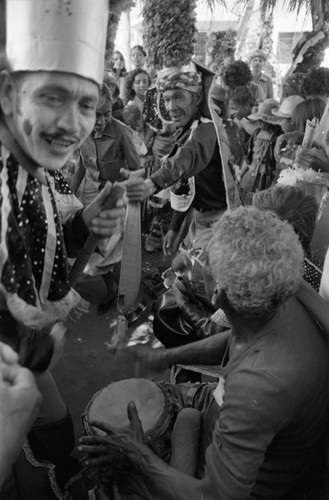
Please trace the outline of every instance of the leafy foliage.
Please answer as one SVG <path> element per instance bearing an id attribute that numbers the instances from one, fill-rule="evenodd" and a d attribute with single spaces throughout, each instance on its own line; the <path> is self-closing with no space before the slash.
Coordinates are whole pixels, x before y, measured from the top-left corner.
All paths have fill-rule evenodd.
<path id="1" fill-rule="evenodd" d="M 229 29 L 225 31 L 212 32 L 209 36 L 207 46 L 207 50 L 209 57 L 209 61 L 208 66 L 216 73 L 221 73 L 222 68 L 228 58 L 233 60 L 235 52 L 236 46 L 236 38 L 237 34 L 236 30 Z"/>
<path id="2" fill-rule="evenodd" d="M 108 22 L 107 36 L 105 57 L 106 65 L 108 65 L 113 53 L 117 31 L 121 15 L 121 13 L 126 11 L 130 9 L 135 6 L 135 0 L 110 0 L 110 12 Z"/>
<path id="3" fill-rule="evenodd" d="M 144 0 L 143 9 L 144 45 L 148 55 L 148 63 L 158 69 L 165 67 L 174 66 L 188 63 L 193 55 L 193 45 L 195 41 L 196 29 L 196 15 L 195 10 L 196 4 L 196 0 L 162 0 Z"/>
<path id="4" fill-rule="evenodd" d="M 226 7 L 226 1 L 224 0 L 200 0 L 211 10 L 213 10 L 216 5 L 216 4 L 220 4 Z"/>

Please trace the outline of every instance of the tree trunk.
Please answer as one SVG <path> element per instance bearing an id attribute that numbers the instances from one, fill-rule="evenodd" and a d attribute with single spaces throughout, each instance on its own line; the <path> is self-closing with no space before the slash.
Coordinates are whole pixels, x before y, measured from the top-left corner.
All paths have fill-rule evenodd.
<path id="1" fill-rule="evenodd" d="M 249 29 L 249 23 L 252 12 L 255 4 L 255 0 L 249 0 L 244 14 L 241 19 L 239 23 L 237 35 L 236 46 L 236 59 L 240 59 L 247 36 Z"/>

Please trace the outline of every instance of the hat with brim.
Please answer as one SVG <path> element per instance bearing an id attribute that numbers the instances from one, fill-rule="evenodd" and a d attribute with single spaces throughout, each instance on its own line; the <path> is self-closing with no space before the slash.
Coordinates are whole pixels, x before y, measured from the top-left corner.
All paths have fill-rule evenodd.
<path id="1" fill-rule="evenodd" d="M 292 117 L 295 109 L 297 105 L 304 101 L 304 98 L 298 95 L 292 95 L 284 99 L 280 105 L 279 109 L 276 109 L 272 110 L 272 114 L 283 119 Z"/>
<path id="2" fill-rule="evenodd" d="M 279 108 L 279 102 L 273 99 L 267 99 L 259 104 L 257 112 L 251 114 L 248 117 L 249 120 L 254 121 L 260 120 L 268 123 L 277 124 L 281 122 L 281 118 L 277 117 L 272 114 L 272 111 Z"/>

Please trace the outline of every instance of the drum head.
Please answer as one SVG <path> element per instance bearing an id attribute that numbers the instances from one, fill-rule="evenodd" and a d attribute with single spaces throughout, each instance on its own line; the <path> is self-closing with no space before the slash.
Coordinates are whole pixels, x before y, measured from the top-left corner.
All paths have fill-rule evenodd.
<path id="1" fill-rule="evenodd" d="M 165 397 L 161 389 L 151 380 L 134 378 L 114 382 L 97 393 L 90 402 L 86 411 L 86 420 L 89 422 L 96 421 L 104 423 L 109 427 L 118 430 L 123 430 L 129 427 L 130 424 L 127 413 L 127 406 L 130 401 L 134 401 L 145 433 L 153 429 L 164 411 L 165 405 Z M 93 427 L 92 432 L 98 434 L 104 433 Z"/>

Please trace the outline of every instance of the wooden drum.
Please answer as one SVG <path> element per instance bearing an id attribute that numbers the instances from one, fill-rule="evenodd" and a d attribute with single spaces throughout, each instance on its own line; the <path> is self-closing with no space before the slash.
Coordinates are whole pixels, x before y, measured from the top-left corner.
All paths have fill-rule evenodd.
<path id="1" fill-rule="evenodd" d="M 146 379 L 138 378 L 134 378 L 115 382 L 97 392 L 88 404 L 82 417 L 85 430 L 87 434 L 105 435 L 105 433 L 96 427 L 91 426 L 91 422 L 96 421 L 105 424 L 108 428 L 119 431 L 124 431 L 128 429 L 130 424 L 127 412 L 127 406 L 130 401 L 134 401 L 143 427 L 146 442 L 152 448 L 155 453 L 166 461 L 170 461 L 170 446 L 171 434 L 177 412 L 175 405 L 171 404 L 165 383 L 157 383 Z"/>

